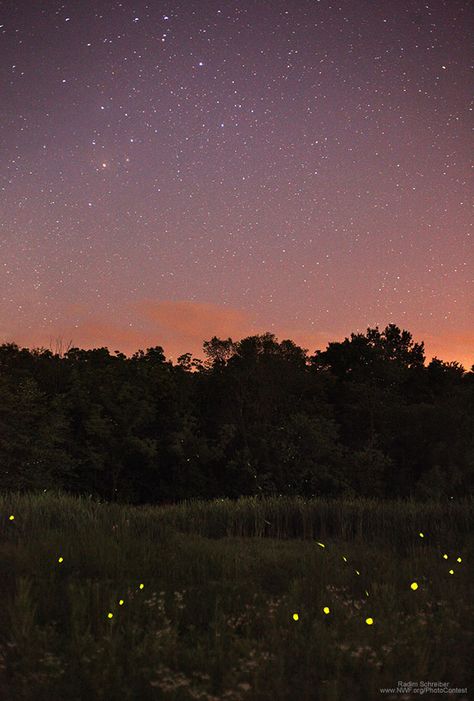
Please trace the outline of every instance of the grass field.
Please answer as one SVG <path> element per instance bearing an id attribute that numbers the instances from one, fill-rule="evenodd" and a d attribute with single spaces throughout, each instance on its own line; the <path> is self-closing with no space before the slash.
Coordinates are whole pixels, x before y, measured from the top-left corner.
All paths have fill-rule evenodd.
<path id="1" fill-rule="evenodd" d="M 380 693 L 381 688 L 395 688 L 398 682 L 448 682 L 452 688 L 472 688 L 471 658 L 474 611 L 469 573 L 474 553 L 472 530 L 473 503 L 385 503 L 368 500 L 333 501 L 278 498 L 189 503 L 163 507 L 129 507 L 64 496 L 4 494 L 0 496 L 0 699 L 7 701 L 146 701 L 150 700 L 257 701 L 366 701 L 383 698 L 419 698 L 414 694 Z M 458 701 L 469 697 L 462 692 L 448 696 Z"/>

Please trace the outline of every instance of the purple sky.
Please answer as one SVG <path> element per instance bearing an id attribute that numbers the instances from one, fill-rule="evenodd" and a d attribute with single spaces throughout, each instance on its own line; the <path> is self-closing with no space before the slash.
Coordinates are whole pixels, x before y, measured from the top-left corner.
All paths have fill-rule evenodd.
<path id="1" fill-rule="evenodd" d="M 190 350 L 198 355 L 202 341 L 214 335 L 238 337 L 268 330 L 314 350 L 370 325 L 396 323 L 426 342 L 428 356 L 474 363 L 473 266 L 470 207 L 472 188 L 469 161 L 473 6 L 465 0 L 389 0 L 193 2 L 84 2 L 3 2 L 0 7 L 0 339 L 30 346 L 72 342 L 83 347 L 104 345 L 127 352 L 159 343 L 173 357 Z"/>

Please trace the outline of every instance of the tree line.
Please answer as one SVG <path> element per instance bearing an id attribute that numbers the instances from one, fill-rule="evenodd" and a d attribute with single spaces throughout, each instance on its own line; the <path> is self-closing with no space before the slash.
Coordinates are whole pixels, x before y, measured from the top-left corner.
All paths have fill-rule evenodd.
<path id="1" fill-rule="evenodd" d="M 72 347 L 65 352 L 22 348 L 11 342 L 0 346 L 0 490 L 61 490 L 131 503 L 166 503 L 188 498 L 211 498 L 277 494 L 332 497 L 355 495 L 382 497 L 457 498 L 472 490 L 474 470 L 474 365 L 468 373 L 458 362 L 425 361 L 424 344 L 414 342 L 411 333 L 392 324 L 381 331 L 376 326 L 310 354 L 290 340 L 278 341 L 272 333 L 252 336 L 236 341 L 214 337 L 203 344 L 203 361 L 185 353 L 174 363 L 167 359 L 160 345 L 129 356 L 103 348 L 87 350 Z"/>

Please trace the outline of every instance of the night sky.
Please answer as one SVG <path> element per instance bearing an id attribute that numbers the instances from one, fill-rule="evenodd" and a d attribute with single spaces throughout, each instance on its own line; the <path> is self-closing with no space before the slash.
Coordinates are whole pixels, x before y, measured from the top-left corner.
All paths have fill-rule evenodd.
<path id="1" fill-rule="evenodd" d="M 149 2 L 48 2 L 0 2 L 0 342 L 53 347 L 59 342 L 84 347 L 106 346 L 126 352 L 161 344 L 169 357 L 189 351 L 201 356 L 202 341 L 214 335 L 235 338 L 271 331 L 281 339 L 289 337 L 312 351 L 358 330 L 394 323 L 411 331 L 417 341 L 426 340 L 427 355 L 472 364 L 474 356 L 471 216 L 470 139 L 473 6 L 468 0 L 286 0 Z"/>

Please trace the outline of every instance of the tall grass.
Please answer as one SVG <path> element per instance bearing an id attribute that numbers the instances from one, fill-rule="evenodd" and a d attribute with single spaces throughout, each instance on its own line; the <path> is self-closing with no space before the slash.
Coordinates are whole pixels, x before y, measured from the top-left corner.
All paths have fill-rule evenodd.
<path id="1" fill-rule="evenodd" d="M 444 536 L 447 522 L 453 537 L 466 532 L 474 518 L 474 500 L 467 499 L 461 503 L 455 502 L 380 501 L 373 499 L 350 499 L 346 500 L 306 499 L 295 497 L 267 497 L 261 499 L 257 498 L 225 499 L 209 502 L 195 500 L 164 508 L 161 513 L 163 521 L 181 532 L 194 533 L 212 538 L 228 537 L 311 538 L 335 537 L 349 540 L 362 539 L 394 545 L 406 544 L 416 539 L 421 528 L 428 531 L 433 538 Z"/>
<path id="2" fill-rule="evenodd" d="M 380 697 L 379 688 L 396 686 L 398 680 L 449 681 L 452 686 L 468 687 L 474 613 L 468 574 L 474 551 L 471 531 L 473 503 L 383 503 L 372 500 L 333 501 L 280 498 L 193 502 L 164 507 L 128 507 L 58 494 L 1 494 L 0 499 L 0 698 L 9 701 L 155 700 L 253 701 L 338 700 L 368 701 Z M 414 580 L 420 585 L 415 592 L 409 586 Z"/>

